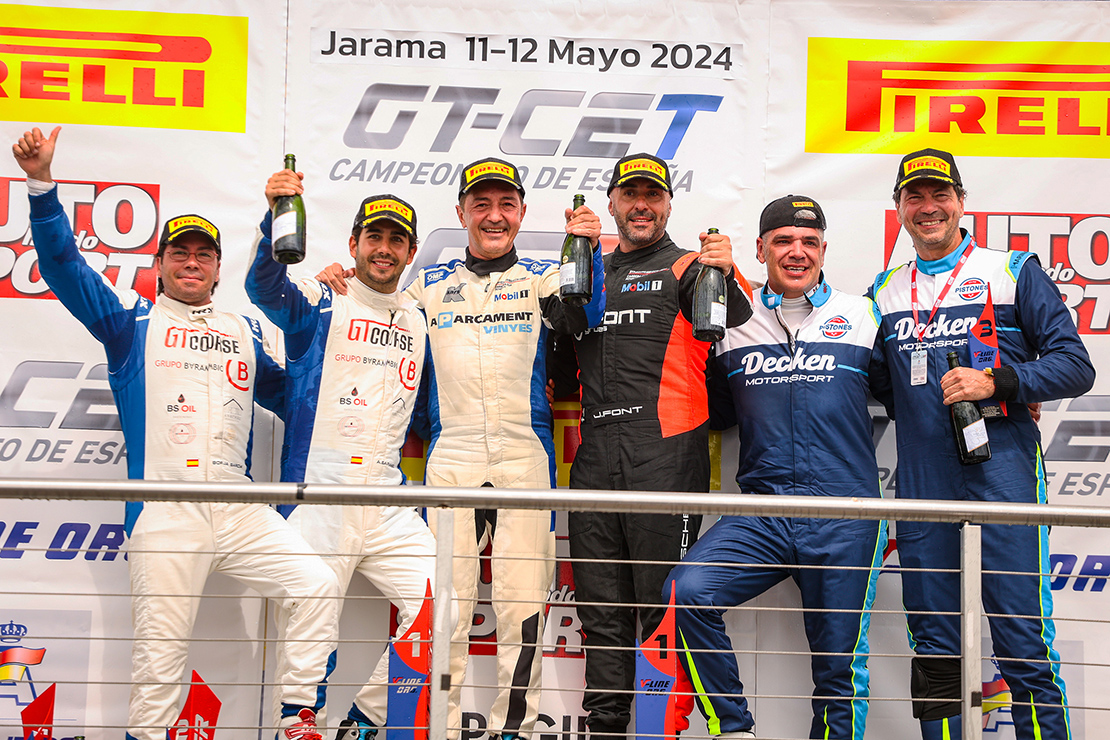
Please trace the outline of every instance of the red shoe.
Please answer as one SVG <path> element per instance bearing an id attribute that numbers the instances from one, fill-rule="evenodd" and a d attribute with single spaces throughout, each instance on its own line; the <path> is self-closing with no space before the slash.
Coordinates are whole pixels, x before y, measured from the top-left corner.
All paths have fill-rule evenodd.
<path id="1" fill-rule="evenodd" d="M 323 740 L 322 734 L 318 731 L 316 721 L 316 715 L 311 709 L 303 708 L 298 712 L 298 717 L 301 721 L 284 729 L 283 735 L 286 740 Z"/>

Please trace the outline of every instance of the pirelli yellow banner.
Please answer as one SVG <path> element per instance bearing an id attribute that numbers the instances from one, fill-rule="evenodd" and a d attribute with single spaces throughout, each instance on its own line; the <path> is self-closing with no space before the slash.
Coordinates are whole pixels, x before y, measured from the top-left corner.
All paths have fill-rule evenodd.
<path id="1" fill-rule="evenodd" d="M 0 119 L 9 120 L 240 132 L 245 131 L 248 33 L 248 18 L 242 17 L 71 8 L 63 9 L 0 4 Z"/>
<path id="2" fill-rule="evenodd" d="M 1110 43 L 1077 42 L 919 41 L 877 39 L 809 38 L 805 151 L 829 153 L 875 152 L 900 154 L 928 146 L 972 156 L 1101 158 L 1110 156 Z"/>

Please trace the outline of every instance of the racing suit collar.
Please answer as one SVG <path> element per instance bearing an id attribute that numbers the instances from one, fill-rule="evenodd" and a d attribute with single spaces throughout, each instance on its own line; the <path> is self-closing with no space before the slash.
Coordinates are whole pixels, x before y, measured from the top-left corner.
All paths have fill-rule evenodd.
<path id="1" fill-rule="evenodd" d="M 387 294 L 374 290 L 360 281 L 357 277 L 351 277 L 346 280 L 348 287 L 348 294 L 361 304 L 375 306 L 395 311 L 401 305 L 401 294 L 399 290 Z"/>
<path id="2" fill-rule="evenodd" d="M 972 237 L 965 229 L 961 228 L 961 232 L 963 239 L 958 247 L 947 255 L 937 260 L 931 261 L 926 261 L 916 257 L 916 262 L 918 270 L 927 275 L 935 275 L 953 270 L 960 259 L 969 242 L 972 241 Z"/>
<path id="3" fill-rule="evenodd" d="M 473 273 L 480 276 L 487 276 L 492 273 L 505 272 L 515 264 L 518 260 L 517 254 L 514 245 L 508 252 L 500 257 L 490 260 L 481 260 L 477 258 L 467 248 L 465 264 L 466 268 Z"/>
<path id="4" fill-rule="evenodd" d="M 805 292 L 804 296 L 814 308 L 823 306 L 832 295 L 832 290 L 825 280 L 822 271 L 817 282 L 810 290 Z M 759 294 L 764 307 L 772 311 L 781 305 L 783 296 L 772 291 L 765 283 Z"/>
<path id="5" fill-rule="evenodd" d="M 210 319 L 216 315 L 215 305 L 211 302 L 202 306 L 196 306 L 184 303 L 171 298 L 164 293 L 157 297 L 156 302 L 160 306 L 186 321 L 200 321 Z"/>

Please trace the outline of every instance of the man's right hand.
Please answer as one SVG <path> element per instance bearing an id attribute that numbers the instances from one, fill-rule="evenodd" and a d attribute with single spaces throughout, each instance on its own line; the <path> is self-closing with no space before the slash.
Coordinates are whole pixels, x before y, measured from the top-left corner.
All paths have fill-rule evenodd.
<path id="1" fill-rule="evenodd" d="M 565 229 L 567 234 L 587 237 L 590 241 L 592 248 L 596 249 L 598 244 L 601 232 L 601 223 L 597 215 L 584 205 L 576 209 L 566 208 L 565 213 L 566 225 Z"/>
<path id="2" fill-rule="evenodd" d="M 53 182 L 51 175 L 50 167 L 54 154 L 57 139 L 62 127 L 58 125 L 51 133 L 49 137 L 44 136 L 40 129 L 36 127 L 26 133 L 13 144 L 12 151 L 17 163 L 26 174 L 28 178 L 48 183 Z"/>
<path id="3" fill-rule="evenodd" d="M 333 263 L 322 270 L 316 277 L 318 281 L 326 285 L 339 295 L 346 295 L 348 290 L 346 279 L 354 276 L 354 268 L 345 269 L 338 263 Z"/>
<path id="4" fill-rule="evenodd" d="M 272 174 L 266 185 L 265 194 L 271 210 L 277 197 L 303 194 L 304 190 L 302 182 L 304 176 L 302 172 L 294 172 L 290 170 L 284 169 Z"/>

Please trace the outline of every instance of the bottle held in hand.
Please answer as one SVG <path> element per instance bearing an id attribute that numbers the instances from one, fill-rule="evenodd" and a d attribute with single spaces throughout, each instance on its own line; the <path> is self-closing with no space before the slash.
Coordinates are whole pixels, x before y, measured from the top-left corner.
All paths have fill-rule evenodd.
<path id="1" fill-rule="evenodd" d="M 957 443 L 957 449 L 960 462 L 965 465 L 981 463 L 990 459 L 991 455 L 985 421 L 982 416 L 978 403 L 965 400 L 950 405 L 950 414 Z M 957 352 L 948 352 L 947 356 L 950 369 L 959 368 L 961 364 Z"/>
<path id="2" fill-rule="evenodd" d="M 586 305 L 592 299 L 592 283 L 593 249 L 587 237 L 568 234 L 563 243 L 560 258 L 560 299 L 568 305 L 578 307 Z M 585 203 L 584 195 L 576 194 L 573 199 L 573 209 L 576 210 Z"/>
<path id="3" fill-rule="evenodd" d="M 275 199 L 272 211 L 272 254 L 275 261 L 285 264 L 298 264 L 305 259 L 306 225 L 305 207 L 301 194 L 296 194 L 291 196 L 279 196 Z M 285 154 L 285 169 L 295 171 L 295 155 Z"/>
<path id="4" fill-rule="evenodd" d="M 713 342 L 721 340 L 724 336 L 727 310 L 726 305 L 726 287 L 724 273 L 718 268 L 702 264 L 695 285 L 692 316 L 693 320 L 693 335 L 696 340 Z M 717 234 L 719 229 L 709 228 L 707 234 Z"/>

